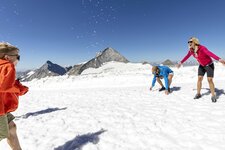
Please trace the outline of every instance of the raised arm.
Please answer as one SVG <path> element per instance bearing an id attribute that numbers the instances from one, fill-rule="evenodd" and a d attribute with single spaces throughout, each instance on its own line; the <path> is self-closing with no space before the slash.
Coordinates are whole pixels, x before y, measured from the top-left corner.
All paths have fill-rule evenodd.
<path id="1" fill-rule="evenodd" d="M 204 53 L 205 53 L 209 56 L 213 58 L 218 61 L 221 59 L 221 58 L 216 55 L 210 51 L 205 47 L 203 49 Z"/>
<path id="2" fill-rule="evenodd" d="M 204 47 L 203 51 L 209 56 L 218 61 L 224 65 L 225 65 L 225 60 L 222 59 L 210 51 L 205 47 Z"/>
<path id="3" fill-rule="evenodd" d="M 179 67 L 191 56 L 191 52 L 189 51 L 187 55 L 178 63 L 177 68 L 181 68 Z"/>

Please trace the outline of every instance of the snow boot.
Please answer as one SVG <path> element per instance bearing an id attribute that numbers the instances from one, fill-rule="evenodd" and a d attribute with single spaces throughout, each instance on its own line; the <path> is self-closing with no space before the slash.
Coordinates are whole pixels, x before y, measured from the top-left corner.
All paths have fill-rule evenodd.
<path id="1" fill-rule="evenodd" d="M 196 94 L 194 98 L 194 99 L 198 99 L 201 98 L 201 94 Z"/>
<path id="2" fill-rule="evenodd" d="M 217 102 L 217 98 L 215 94 L 214 96 L 211 97 L 212 102 L 215 102 L 213 103 Z"/>
<path id="3" fill-rule="evenodd" d="M 163 87 L 159 89 L 159 92 L 166 90 L 165 89 L 164 85 Z"/>

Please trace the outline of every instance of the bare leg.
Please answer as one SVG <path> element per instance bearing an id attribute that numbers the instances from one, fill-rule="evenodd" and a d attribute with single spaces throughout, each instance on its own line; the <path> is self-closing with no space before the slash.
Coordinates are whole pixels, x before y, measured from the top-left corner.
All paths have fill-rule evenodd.
<path id="1" fill-rule="evenodd" d="M 20 146 L 20 144 L 17 136 L 16 129 L 16 125 L 12 120 L 9 124 L 9 138 L 8 136 L 7 141 L 10 146 L 12 150 L 22 150 Z"/>
<path id="2" fill-rule="evenodd" d="M 202 84 L 203 76 L 198 76 L 197 87 L 197 94 L 200 94 L 202 86 Z"/>
<path id="3" fill-rule="evenodd" d="M 210 89 L 212 97 L 213 96 L 215 96 L 215 88 L 214 84 L 213 79 L 212 77 L 207 77 Z"/>
<path id="4" fill-rule="evenodd" d="M 159 77 L 156 78 L 157 82 L 162 86 L 160 87 L 164 87 L 164 84 L 163 86 L 162 82 Z"/>

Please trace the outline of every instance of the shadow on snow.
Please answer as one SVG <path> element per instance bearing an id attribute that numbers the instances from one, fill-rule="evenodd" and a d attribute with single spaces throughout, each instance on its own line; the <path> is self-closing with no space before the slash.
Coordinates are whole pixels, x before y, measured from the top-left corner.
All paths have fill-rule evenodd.
<path id="1" fill-rule="evenodd" d="M 217 97 L 219 98 L 221 95 L 225 95 L 224 89 L 221 89 L 215 88 L 215 92 Z M 207 92 L 203 93 L 202 96 L 206 95 L 210 95 L 211 93 L 211 92 L 209 88 L 201 88 L 207 90 Z M 194 90 L 196 90 L 195 88 Z"/>
<path id="2" fill-rule="evenodd" d="M 21 116 L 17 116 L 16 118 L 21 118 L 26 119 L 30 117 L 31 116 L 36 116 L 49 113 L 61 110 L 63 110 L 67 109 L 67 107 L 61 108 L 56 108 L 58 107 L 54 108 L 49 108 L 44 110 L 33 112 L 31 112 Z"/>
<path id="3" fill-rule="evenodd" d="M 181 87 L 177 87 L 175 86 L 171 88 L 170 87 L 171 91 L 180 91 L 181 89 Z"/>
<path id="4" fill-rule="evenodd" d="M 82 135 L 79 135 L 77 136 L 73 139 L 67 142 L 63 145 L 56 148 L 53 150 L 81 150 L 83 146 L 89 143 L 97 144 L 99 141 L 99 135 L 107 131 L 103 129 L 102 129 L 99 131 L 94 133 L 90 133 Z"/>

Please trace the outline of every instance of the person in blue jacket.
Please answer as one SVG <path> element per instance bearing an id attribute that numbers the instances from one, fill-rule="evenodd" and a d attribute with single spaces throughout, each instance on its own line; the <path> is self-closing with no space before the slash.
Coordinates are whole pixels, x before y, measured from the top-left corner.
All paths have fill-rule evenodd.
<path id="1" fill-rule="evenodd" d="M 160 91 L 164 91 L 165 89 L 165 93 L 167 96 L 170 92 L 170 86 L 172 81 L 173 75 L 174 75 L 172 70 L 169 67 L 165 66 L 153 66 L 152 68 L 152 72 L 154 75 L 152 82 L 152 84 L 150 88 L 151 91 L 152 89 L 155 85 L 156 80 L 160 85 L 162 87 L 158 90 Z M 162 79 L 164 78 L 165 83 L 165 87 L 163 84 L 161 80 Z"/>

